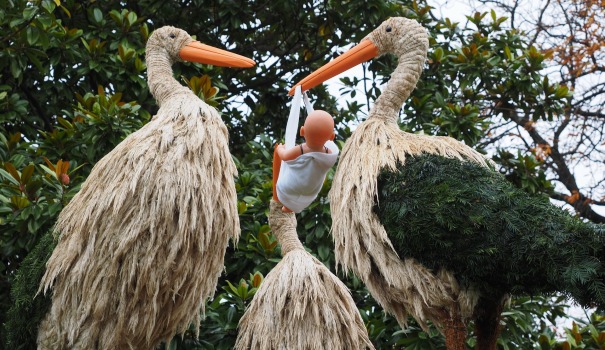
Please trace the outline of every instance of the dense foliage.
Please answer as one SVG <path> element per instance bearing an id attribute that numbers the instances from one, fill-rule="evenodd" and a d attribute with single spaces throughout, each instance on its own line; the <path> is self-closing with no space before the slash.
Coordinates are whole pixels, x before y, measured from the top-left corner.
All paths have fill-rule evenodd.
<path id="1" fill-rule="evenodd" d="M 35 348 L 35 341 L 37 337 L 38 327 L 44 317 L 45 313 L 50 309 L 51 301 L 51 294 L 40 295 L 32 299 L 38 292 L 40 282 L 45 271 L 45 263 L 50 257 L 56 245 L 55 239 L 51 232 L 47 232 L 40 240 L 31 252 L 26 257 L 21 264 L 21 267 L 15 276 L 11 290 L 11 298 L 14 304 L 7 313 L 5 326 L 6 332 L 6 345 L 7 349 L 22 349 Z"/>
<path id="2" fill-rule="evenodd" d="M 26 256 L 52 227 L 57 215 L 77 191 L 95 163 L 125 137 L 145 124 L 158 108 L 145 83 L 144 45 L 151 31 L 167 24 L 180 27 L 204 42 L 256 59 L 257 69 L 237 70 L 192 64 L 175 64 L 175 76 L 202 98 L 220 110 L 230 131 L 231 149 L 240 173 L 236 181 L 242 235 L 237 247 L 228 247 L 225 270 L 214 299 L 210 301 L 199 338 L 193 338 L 194 329 L 165 346 L 172 349 L 230 349 L 235 341 L 238 321 L 264 277 L 280 257 L 280 250 L 265 220 L 271 191 L 271 146 L 282 137 L 288 112 L 287 87 L 357 41 L 389 16 L 407 16 L 421 21 L 432 35 L 428 64 L 416 91 L 402 111 L 403 130 L 453 136 L 482 150 L 484 137 L 498 132 L 489 128 L 496 114 L 484 113 L 484 106 L 500 101 L 494 97 L 503 96 L 532 112 L 534 120 L 556 119 L 567 106 L 571 92 L 563 86 L 548 81 L 541 70 L 550 56 L 531 45 L 521 32 L 504 28 L 505 19 L 489 13 L 469 14 L 469 25 L 464 27 L 447 19 L 437 18 L 424 1 L 351 0 L 345 1 L 284 0 L 270 2 L 213 0 L 157 1 L 0 0 L 0 229 L 0 323 L 5 323 L 11 300 L 9 292 L 17 277 L 16 272 Z M 499 343 L 504 348 L 555 348 L 558 341 L 549 325 L 564 314 L 565 300 L 521 297 L 514 299 L 504 315 L 505 328 Z M 396 62 L 390 57 L 384 57 L 364 66 L 363 76 L 342 79 L 343 100 L 332 97 L 324 86 L 311 92 L 316 104 L 336 116 L 339 142 L 347 139 L 352 125 L 361 118 Z M 341 275 L 353 294 L 375 346 L 380 349 L 393 348 L 427 349 L 443 347 L 443 339 L 435 329 L 424 333 L 411 320 L 409 329 L 401 330 L 393 318 L 385 315 L 356 277 Z M 332 179 L 330 174 L 318 201 L 298 216 L 300 239 L 324 263 L 335 271 L 332 243 L 329 233 L 331 221 L 326 196 Z M 500 149 L 497 160 L 512 183 L 529 192 L 551 192 L 552 187 L 534 154 Z M 566 342 L 572 346 L 605 344 L 603 319 L 595 316 L 585 328 L 570 328 Z"/>
<path id="3" fill-rule="evenodd" d="M 546 196 L 529 194 L 510 183 L 498 172 L 474 163 L 432 155 L 422 155 L 406 159 L 405 164 L 398 167 L 398 172 L 385 171 L 378 179 L 378 203 L 374 209 L 389 235 L 395 249 L 400 257 L 410 257 L 435 270 L 442 268 L 452 271 L 463 288 L 471 287 L 480 291 L 483 297 L 499 301 L 505 293 L 531 295 L 557 292 L 564 293 L 585 306 L 605 304 L 605 267 L 602 262 L 605 258 L 605 226 L 584 222 L 549 202 Z"/>

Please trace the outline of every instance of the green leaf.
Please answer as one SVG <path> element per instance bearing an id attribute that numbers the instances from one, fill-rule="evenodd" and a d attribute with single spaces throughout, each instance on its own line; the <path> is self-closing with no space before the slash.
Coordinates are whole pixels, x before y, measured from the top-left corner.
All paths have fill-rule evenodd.
<path id="1" fill-rule="evenodd" d="M 233 286 L 231 282 L 227 280 L 226 283 L 228 284 L 229 288 L 234 295 L 239 295 L 238 293 L 238 289 L 234 286 Z"/>
<path id="2" fill-rule="evenodd" d="M 132 12 L 129 12 L 127 16 L 127 20 L 131 26 L 136 23 L 137 17 L 136 13 Z"/>
<path id="3" fill-rule="evenodd" d="M 318 245 L 318 254 L 322 261 L 323 259 L 324 261 L 328 259 L 330 253 L 330 249 L 328 246 L 324 245 L 320 245 L 319 247 Z"/>
<path id="4" fill-rule="evenodd" d="M 442 106 L 445 105 L 445 102 L 443 97 L 441 93 L 437 92 L 436 91 L 434 96 L 436 101 L 438 105 Z"/>
<path id="5" fill-rule="evenodd" d="M 110 16 L 114 21 L 117 25 L 121 27 L 123 24 L 122 16 L 121 15 L 118 11 L 114 10 L 111 10 L 109 13 Z"/>
<path id="6" fill-rule="evenodd" d="M 242 300 L 246 300 L 248 296 L 248 284 L 242 279 L 241 279 L 238 285 L 237 291 L 238 293 L 237 294 Z"/>
<path id="7" fill-rule="evenodd" d="M 21 68 L 19 66 L 19 62 L 18 64 L 17 60 L 11 60 L 10 67 L 12 76 L 17 80 L 21 78 L 22 74 Z"/>
<path id="8" fill-rule="evenodd" d="M 40 164 L 39 166 L 49 175 L 53 178 L 56 178 L 56 172 L 52 170 L 48 167 Z"/>
<path id="9" fill-rule="evenodd" d="M 241 215 L 246 212 L 247 208 L 247 204 L 245 202 L 241 201 L 239 201 L 238 204 L 238 214 Z"/>
<path id="10" fill-rule="evenodd" d="M 71 13 L 66 7 L 61 5 L 60 7 L 63 11 L 68 17 L 69 18 L 71 18 Z M 59 0 L 55 0 L 56 4 L 57 2 L 61 3 L 60 2 Z"/>
<path id="11" fill-rule="evenodd" d="M 491 66 L 496 66 L 500 63 L 501 59 L 500 57 L 496 56 L 492 57 L 487 61 Z"/>
<path id="12" fill-rule="evenodd" d="M 37 50 L 26 50 L 25 53 L 27 57 L 31 62 L 35 66 L 39 73 L 44 74 L 48 73 L 47 72 L 47 71 L 40 60 L 37 55 L 38 54 Z"/>
<path id="13" fill-rule="evenodd" d="M 505 54 L 508 60 L 512 60 L 513 57 L 510 49 L 508 46 L 505 46 L 504 49 Z"/>
<path id="14" fill-rule="evenodd" d="M 93 11 L 93 16 L 96 23 L 100 24 L 103 20 L 103 15 L 102 11 L 98 8 L 94 8 Z"/>
<path id="15" fill-rule="evenodd" d="M 81 39 L 80 37 L 81 41 L 86 49 L 90 54 L 91 50 L 91 49 L 86 39 L 82 38 Z"/>
<path id="16" fill-rule="evenodd" d="M 443 48 L 439 47 L 436 50 L 435 48 L 434 57 L 437 62 L 441 62 L 442 58 L 444 54 Z"/>
<path id="17" fill-rule="evenodd" d="M 28 6 L 24 9 L 23 14 L 23 19 L 26 21 L 28 21 L 36 15 L 38 11 L 38 7 L 36 6 Z"/>
<path id="18" fill-rule="evenodd" d="M 40 34 L 38 29 L 32 26 L 28 26 L 26 30 L 26 33 L 27 41 L 29 45 L 33 45 L 36 44 L 39 38 Z"/>
<path id="19" fill-rule="evenodd" d="M 15 195 L 11 197 L 11 204 L 18 210 L 25 208 L 30 204 L 29 200 L 26 197 Z"/>
<path id="20" fill-rule="evenodd" d="M 14 28 L 20 25 L 25 22 L 25 20 L 21 18 L 17 18 L 10 21 L 9 26 L 11 28 Z"/>
<path id="21" fill-rule="evenodd" d="M 569 97 L 570 93 L 568 88 L 565 86 L 561 86 L 559 87 L 558 87 L 555 93 L 555 97 L 559 99 Z"/>
<path id="22" fill-rule="evenodd" d="M 33 234 L 39 233 L 38 232 L 38 231 L 42 224 L 42 222 L 38 220 L 32 219 L 31 219 L 27 221 L 27 223 L 28 231 Z"/>
<path id="23" fill-rule="evenodd" d="M 49 0 L 43 0 L 41 4 L 42 4 L 42 6 L 48 14 L 51 14 L 57 6 L 59 6 L 60 5 L 56 3 L 57 0 L 55 0 L 55 2 Z"/>
<path id="24" fill-rule="evenodd" d="M 0 169 L 0 175 L 1 175 L 6 179 L 8 180 L 15 185 L 19 186 L 18 185 L 20 184 L 13 176 L 3 169 Z"/>

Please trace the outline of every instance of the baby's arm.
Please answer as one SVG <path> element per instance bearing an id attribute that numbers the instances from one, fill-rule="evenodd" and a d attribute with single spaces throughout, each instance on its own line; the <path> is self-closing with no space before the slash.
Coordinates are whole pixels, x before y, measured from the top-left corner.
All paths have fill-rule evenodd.
<path id="1" fill-rule="evenodd" d="M 283 144 L 280 144 L 277 148 L 277 152 L 281 160 L 286 161 L 295 159 L 300 155 L 301 155 L 300 147 L 297 146 L 287 150 Z"/>

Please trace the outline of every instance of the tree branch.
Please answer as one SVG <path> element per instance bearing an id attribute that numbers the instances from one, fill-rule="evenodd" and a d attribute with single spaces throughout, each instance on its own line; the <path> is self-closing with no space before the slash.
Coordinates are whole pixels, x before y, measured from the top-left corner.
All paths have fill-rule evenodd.
<path id="1" fill-rule="evenodd" d="M 562 195 L 561 200 L 573 206 L 579 216 L 586 218 L 594 222 L 601 223 L 605 223 L 605 217 L 598 214 L 591 208 L 590 204 L 594 202 L 592 199 L 581 193 L 576 181 L 575 177 L 570 170 L 566 162 L 564 157 L 560 152 L 558 146 L 558 139 L 554 139 L 552 146 L 543 138 L 533 125 L 533 122 L 528 118 L 519 116 L 514 105 L 506 101 L 499 101 L 496 111 L 500 110 L 508 115 L 512 121 L 525 129 L 536 145 L 549 145 L 551 151 L 550 156 L 555 166 L 551 168 L 559 176 L 557 180 L 563 184 L 571 194 L 571 196 Z"/>

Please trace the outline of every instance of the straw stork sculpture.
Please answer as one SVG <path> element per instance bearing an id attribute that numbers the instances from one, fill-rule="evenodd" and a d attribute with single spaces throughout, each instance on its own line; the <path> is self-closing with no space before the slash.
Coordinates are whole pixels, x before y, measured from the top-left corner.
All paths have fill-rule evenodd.
<path id="1" fill-rule="evenodd" d="M 55 228 L 59 241 L 48 262 L 40 287 L 46 293 L 52 291 L 52 304 L 38 331 L 38 347 L 44 349 L 152 349 L 162 341 L 186 330 L 192 322 L 198 328 L 205 301 L 214 294 L 218 277 L 223 269 L 224 254 L 229 240 L 237 241 L 240 232 L 234 178 L 237 172 L 228 148 L 228 132 L 217 111 L 205 103 L 173 78 L 171 64 L 183 60 L 230 67 L 251 67 L 256 64 L 250 59 L 194 41 L 185 31 L 172 27 L 164 27 L 154 31 L 147 42 L 146 57 L 149 88 L 160 107 L 153 119 L 141 129 L 130 135 L 97 163 L 80 191 L 60 214 Z"/>
<path id="2" fill-rule="evenodd" d="M 332 231 L 337 262 L 347 271 L 351 270 L 363 280 L 376 300 L 404 326 L 409 313 L 422 325 L 431 320 L 445 333 L 447 349 L 466 349 L 466 320 L 474 319 L 478 350 L 496 349 L 501 311 L 508 294 L 564 292 L 583 305 L 594 304 L 605 305 L 604 228 L 578 219 L 549 203 L 546 197 L 532 197 L 508 183 L 484 156 L 452 138 L 404 133 L 397 124 L 400 108 L 413 90 L 421 74 L 429 45 L 426 30 L 415 21 L 403 18 L 389 18 L 359 44 L 299 82 L 303 92 L 346 70 L 379 54 L 392 53 L 398 57 L 398 65 L 382 93 L 376 101 L 367 119 L 358 126 L 344 146 L 329 196 L 333 220 Z"/>

